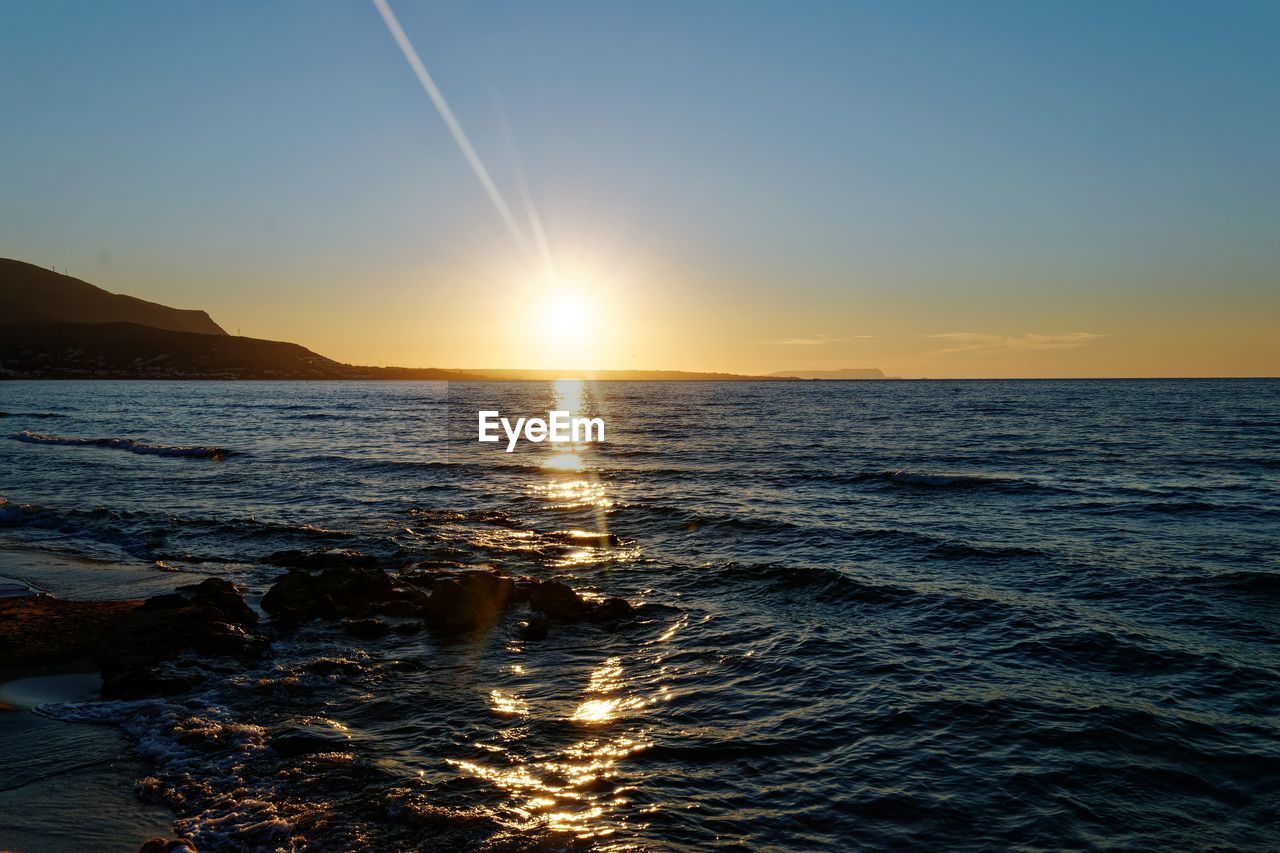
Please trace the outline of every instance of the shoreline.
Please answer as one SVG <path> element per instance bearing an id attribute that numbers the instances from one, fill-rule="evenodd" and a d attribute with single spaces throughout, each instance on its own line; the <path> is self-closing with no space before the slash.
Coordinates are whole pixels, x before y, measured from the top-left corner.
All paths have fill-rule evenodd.
<path id="1" fill-rule="evenodd" d="M 40 713 L 40 706 L 97 699 L 101 686 L 100 666 L 86 653 L 78 656 L 0 666 L 0 750 L 7 758 L 0 770 L 0 834 L 6 849 L 56 851 L 95 849 L 136 849 L 152 837 L 172 835 L 175 815 L 167 808 L 138 798 L 137 787 L 146 774 L 146 767 L 127 737 L 114 726 L 68 721 Z M 108 603 L 119 600 L 127 579 L 111 585 L 100 576 L 103 568 L 88 561 L 23 547 L 0 539 L 0 580 L 21 583 L 31 591 L 0 597 L 0 605 L 31 598 L 60 598 L 55 592 L 68 591 L 85 578 L 99 595 L 86 600 Z"/>

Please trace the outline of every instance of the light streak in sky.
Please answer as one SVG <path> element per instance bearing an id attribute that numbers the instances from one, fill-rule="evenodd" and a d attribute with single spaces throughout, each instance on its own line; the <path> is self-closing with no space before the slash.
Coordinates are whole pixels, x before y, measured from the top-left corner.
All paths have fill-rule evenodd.
<path id="1" fill-rule="evenodd" d="M 459 148 L 484 188 L 507 227 L 523 252 L 530 258 L 535 256 L 529 239 L 524 229 L 516 220 L 508 203 L 479 156 L 453 112 L 429 73 L 386 0 L 372 0 L 391 34 L 448 128 Z"/>

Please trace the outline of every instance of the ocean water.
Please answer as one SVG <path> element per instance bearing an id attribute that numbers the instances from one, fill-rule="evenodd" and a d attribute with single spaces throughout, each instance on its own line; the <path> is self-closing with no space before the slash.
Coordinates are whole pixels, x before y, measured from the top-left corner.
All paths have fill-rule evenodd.
<path id="1" fill-rule="evenodd" d="M 639 613 L 616 630 L 557 624 L 543 642 L 520 640 L 514 612 L 487 631 L 445 641 L 423 634 L 356 641 L 319 622 L 280 642 L 257 670 L 235 670 L 193 695 L 157 701 L 52 703 L 45 715 L 118 727 L 148 767 L 144 794 L 175 809 L 178 829 L 209 849 L 518 848 L 571 841 L 602 849 L 720 847 L 757 850 L 1064 848 L 1278 849 L 1280 838 L 1280 385 L 1277 380 L 783 383 L 305 383 L 7 382 L 0 385 L 0 536 L 7 545 L 171 572 L 176 585 L 214 573 L 261 593 L 282 570 L 260 560 L 280 548 L 354 548 L 377 556 L 389 571 L 415 561 L 492 565 L 631 600 Z M 474 442 L 479 408 L 526 416 L 559 407 L 606 418 L 607 441 L 583 446 L 524 445 L 514 454 Z M 283 759 L 265 744 L 272 731 L 298 722 L 329 729 L 344 749 L 326 757 Z M 614 544 L 583 543 L 569 531 L 608 531 Z"/>

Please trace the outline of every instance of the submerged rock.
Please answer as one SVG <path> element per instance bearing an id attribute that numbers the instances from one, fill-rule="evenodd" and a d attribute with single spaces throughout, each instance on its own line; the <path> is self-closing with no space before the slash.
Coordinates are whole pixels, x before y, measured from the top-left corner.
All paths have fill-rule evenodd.
<path id="1" fill-rule="evenodd" d="M 426 612 L 427 624 L 438 633 L 452 634 L 475 629 L 494 622 L 503 609 L 509 606 L 515 597 L 515 584 L 511 578 L 487 570 L 469 570 L 436 580 L 432 585 Z"/>
<path id="2" fill-rule="evenodd" d="M 157 838 L 148 839 L 139 849 L 139 853 L 198 853 L 197 847 L 191 840 L 182 838 L 175 839 Z"/>
<path id="3" fill-rule="evenodd" d="M 530 598 L 530 607 L 556 621 L 573 622 L 585 621 L 600 624 L 619 621 L 632 615 L 635 609 L 625 599 L 613 597 L 597 601 L 584 598 L 569 585 L 557 581 L 543 581 L 537 585 Z"/>
<path id="4" fill-rule="evenodd" d="M 277 579 L 262 600 L 262 606 L 279 625 L 289 628 L 318 619 L 343 620 L 346 632 L 366 638 L 385 636 L 388 632 L 414 633 L 424 627 L 439 635 L 453 635 L 493 625 L 503 611 L 527 602 L 536 613 L 535 620 L 608 624 L 632 615 L 632 606 L 622 598 L 599 600 L 584 598 L 566 583 L 506 575 L 493 568 L 423 570 L 422 565 L 412 565 L 396 576 L 372 566 L 342 566 L 315 572 L 295 567 Z M 388 626 L 372 618 L 376 615 L 413 619 L 409 625 Z M 546 634 L 539 621 L 527 629 L 532 637 Z"/>

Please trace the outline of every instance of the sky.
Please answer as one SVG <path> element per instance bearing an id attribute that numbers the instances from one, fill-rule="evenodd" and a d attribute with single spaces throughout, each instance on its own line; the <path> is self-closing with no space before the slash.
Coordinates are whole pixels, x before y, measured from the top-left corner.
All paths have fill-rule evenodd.
<path id="1" fill-rule="evenodd" d="M 948 377 L 1280 375 L 1280 4 L 1272 2 L 718 2 L 389 2 L 526 237 L 540 224 L 551 261 L 521 249 L 372 4 L 355 0 L 112 3 L 0 0 L 0 255 L 55 267 L 105 288 L 184 308 L 204 308 L 229 332 L 299 343 L 344 362 L 411 366 L 717 370 L 745 373 L 877 366 L 890 375 Z"/>

